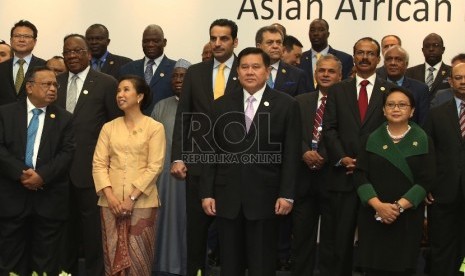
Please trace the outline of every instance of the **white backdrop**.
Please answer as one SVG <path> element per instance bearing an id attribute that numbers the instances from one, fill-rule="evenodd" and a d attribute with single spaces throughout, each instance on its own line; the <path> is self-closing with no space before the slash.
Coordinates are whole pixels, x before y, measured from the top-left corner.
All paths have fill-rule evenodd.
<path id="1" fill-rule="evenodd" d="M 330 45 L 351 54 L 354 41 L 363 36 L 371 36 L 379 40 L 385 35 L 393 33 L 399 35 L 403 41 L 403 45 L 410 53 L 410 66 L 423 62 L 421 47 L 423 38 L 433 31 L 443 36 L 446 49 L 444 61 L 450 64 L 450 59 L 458 53 L 465 52 L 465 39 L 463 33 L 465 26 L 465 1 L 461 0 L 296 0 L 112 0 L 80 0 L 74 1 L 60 0 L 0 0 L 0 39 L 9 40 L 11 26 L 21 19 L 28 19 L 39 28 L 38 40 L 34 53 L 38 56 L 47 59 L 62 52 L 62 39 L 66 34 L 75 33 L 83 34 L 88 26 L 94 23 L 101 23 L 107 26 L 110 32 L 111 43 L 109 51 L 135 59 L 142 58 L 141 40 L 143 29 L 149 24 L 158 24 L 163 28 L 168 42 L 165 52 L 171 59 L 185 58 L 192 62 L 199 62 L 202 46 L 209 40 L 208 30 L 210 23 L 217 18 L 227 18 L 235 21 L 239 27 L 239 44 L 236 54 L 245 47 L 254 45 L 255 30 L 263 26 L 278 22 L 286 26 L 289 33 L 299 38 L 307 50 L 310 46 L 307 33 L 309 23 L 320 15 L 318 10 L 321 6 L 321 16 L 330 23 Z M 401 18 L 411 17 L 403 23 L 396 15 L 398 9 Z M 256 8 L 257 20 L 252 11 L 252 5 Z M 377 7 L 374 2 L 381 2 Z M 348 11 L 353 6 L 353 13 Z M 421 20 L 414 20 L 414 15 Z M 244 9 L 241 14 L 241 8 L 244 4 Z M 437 12 L 438 20 L 434 20 Z M 439 3 L 439 9 L 434 8 Z M 389 21 L 389 11 L 392 16 Z"/>

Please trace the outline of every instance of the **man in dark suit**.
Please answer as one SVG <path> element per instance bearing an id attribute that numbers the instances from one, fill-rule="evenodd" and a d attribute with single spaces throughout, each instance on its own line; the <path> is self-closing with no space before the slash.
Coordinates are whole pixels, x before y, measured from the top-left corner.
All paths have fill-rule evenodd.
<path id="1" fill-rule="evenodd" d="M 399 86 L 405 87 L 413 94 L 415 102 L 415 109 L 411 120 L 422 126 L 426 120 L 430 105 L 429 91 L 427 85 L 423 83 L 405 76 L 405 73 L 408 66 L 409 56 L 405 49 L 397 45 L 391 47 L 385 51 L 384 58 L 384 67 L 386 70 L 386 76 L 384 79 Z"/>
<path id="2" fill-rule="evenodd" d="M 13 50 L 10 45 L 5 42 L 4 40 L 0 40 L 0 63 L 4 62 L 10 59 L 14 56 L 13 51 Z"/>
<path id="3" fill-rule="evenodd" d="M 428 223 L 431 248 L 431 267 L 430 276 L 460 276 L 459 268 L 465 253 L 465 156 L 465 126 L 463 120 L 465 120 L 465 63 L 459 63 L 453 67 L 449 81 L 454 93 L 454 98 L 430 111 L 430 116 L 424 128 L 434 142 L 437 170 L 434 187 L 427 197 L 428 207 Z"/>
<path id="4" fill-rule="evenodd" d="M 145 57 L 139 60 L 133 61 L 121 67 L 120 71 L 120 75 L 131 74 L 140 76 L 144 78 L 150 87 L 152 96 L 151 104 L 144 110 L 144 114 L 150 116 L 156 103 L 161 100 L 169 97 L 174 96 L 171 86 L 171 77 L 176 61 L 169 59 L 164 53 L 164 49 L 166 46 L 167 40 L 165 39 L 163 31 L 161 27 L 157 25 L 149 25 L 144 29 L 142 40 L 142 46 Z"/>
<path id="5" fill-rule="evenodd" d="M 38 31 L 35 25 L 26 20 L 21 20 L 12 27 L 10 34 L 11 36 L 10 41 L 14 54 L 13 58 L 0 64 L 0 105 L 11 103 L 26 97 L 25 84 L 33 68 L 37 66 L 44 66 L 46 61 L 33 55 L 32 52 L 36 44 Z"/>
<path id="6" fill-rule="evenodd" d="M 396 35 L 387 35 L 382 38 L 381 42 L 381 46 L 382 56 L 384 58 L 385 53 L 390 47 L 395 46 L 401 46 L 402 44 L 400 37 Z M 377 68 L 376 73 L 379 78 L 386 79 L 387 75 L 386 69 L 385 65 Z"/>
<path id="7" fill-rule="evenodd" d="M 65 247 L 66 253 L 62 253 L 66 259 L 64 264 L 66 271 L 77 275 L 77 262 L 80 242 L 84 251 L 86 263 L 86 275 L 103 275 L 103 252 L 101 230 L 100 211 L 97 205 L 97 197 L 92 176 L 92 159 L 99 133 L 103 124 L 123 114 L 116 105 L 116 93 L 117 83 L 114 78 L 106 74 L 91 69 L 89 65 L 90 54 L 84 35 L 72 34 L 64 37 L 63 55 L 69 72 L 59 75 L 57 79 L 60 86 L 59 91 L 58 104 L 73 113 L 73 123 L 76 135 L 76 152 L 69 173 L 71 184 L 71 218 L 69 222 L 69 231 Z"/>
<path id="8" fill-rule="evenodd" d="M 295 37 L 290 35 L 286 35 L 284 38 L 283 43 L 283 53 L 281 59 L 284 62 L 291 65 L 295 66 L 299 66 L 302 54 L 302 50 L 303 46 L 301 42 Z"/>
<path id="9" fill-rule="evenodd" d="M 335 84 L 329 89 L 323 124 L 323 137 L 328 157 L 329 171 L 327 184 L 330 192 L 331 217 L 334 222 L 333 229 L 334 249 L 333 270 L 329 275 L 352 275 L 352 259 L 354 235 L 359 201 L 354 187 L 352 173 L 356 165 L 356 160 L 362 141 L 366 137 L 384 121 L 382 106 L 383 92 L 394 86 L 376 77 L 375 71 L 380 59 L 380 47 L 377 41 L 368 36 L 357 41 L 354 46 L 354 62 L 357 72 L 355 77 Z"/>
<path id="10" fill-rule="evenodd" d="M 255 39 L 256 47 L 260 48 L 270 56 L 271 64 L 271 78 L 268 78 L 267 82 L 270 87 L 293 96 L 310 91 L 307 90 L 309 85 L 304 71 L 281 61 L 283 50 L 283 35 L 279 29 L 273 25 L 260 28 L 257 32 Z"/>
<path id="11" fill-rule="evenodd" d="M 322 142 L 321 135 L 322 120 L 324 113 L 328 89 L 342 79 L 342 65 L 338 58 L 328 53 L 317 61 L 315 73 L 318 84 L 319 90 L 297 96 L 301 114 L 302 131 L 301 154 L 302 158 L 296 190 L 296 196 L 292 214 L 293 220 L 293 230 L 292 251 L 293 261 L 292 272 L 293 276 L 308 275 L 313 275 L 316 262 L 316 249 L 319 219 L 321 215 L 319 251 L 319 270 L 321 275 L 330 275 L 330 269 L 332 265 L 331 258 L 332 250 L 330 236 L 332 230 L 331 223 L 331 215 L 329 205 L 329 198 L 327 186 L 327 179 L 328 167 L 326 150 Z"/>
<path id="12" fill-rule="evenodd" d="M 172 175 L 180 179 L 186 179 L 187 231 L 187 271 L 188 276 L 196 275 L 200 268 L 204 273 L 206 252 L 207 230 L 213 219 L 203 212 L 199 195 L 200 176 L 203 164 L 194 158 L 205 149 L 204 138 L 211 126 L 210 116 L 214 99 L 233 91 L 238 84 L 236 67 L 237 67 L 234 51 L 238 44 L 237 33 L 238 29 L 236 23 L 227 19 L 217 19 L 210 26 L 210 42 L 213 52 L 214 59 L 192 65 L 188 70 L 184 79 L 183 88 L 176 115 L 173 137 L 172 152 L 172 162 L 171 171 Z"/>
<path id="13" fill-rule="evenodd" d="M 435 33 L 431 33 L 424 38 L 423 43 L 422 51 L 425 58 L 425 63 L 414 66 L 415 67 L 408 68 L 405 75 L 408 77 L 415 79 L 428 85 L 430 101 L 435 97 L 437 91 L 441 89 L 445 89 L 450 87 L 448 80 L 451 67 L 443 63 L 442 59 L 445 49 L 442 37 Z"/>
<path id="14" fill-rule="evenodd" d="M 451 88 L 448 88 L 444 89 L 438 90 L 435 96 L 431 102 L 431 107 L 435 107 L 440 105 L 450 100 L 454 97 L 454 90 Z M 461 63 L 465 63 L 465 53 L 460 53 L 452 58 L 451 62 L 451 66 L 452 68 L 456 66 L 457 64 Z"/>
<path id="15" fill-rule="evenodd" d="M 301 61 L 299 67 L 306 72 L 310 85 L 307 91 L 316 91 L 317 89 L 313 73 L 314 74 L 316 62 L 320 56 L 325 55 L 329 53 L 337 57 L 341 62 L 343 66 L 342 73 L 342 78 L 344 79 L 348 78 L 354 65 L 352 56 L 344 52 L 332 48 L 328 43 L 328 38 L 330 34 L 329 30 L 329 26 L 326 20 L 322 19 L 314 19 L 309 26 L 309 37 L 312 48 L 302 54 Z"/>
<path id="16" fill-rule="evenodd" d="M 92 69 L 108 74 L 112 76 L 117 80 L 119 76 L 119 71 L 122 66 L 132 61 L 131 59 L 126 57 L 113 54 L 108 51 L 108 46 L 110 43 L 109 32 L 105 25 L 99 24 L 94 24 L 89 26 L 85 34 L 86 40 L 89 46 L 89 48 L 92 57 L 90 63 Z"/>
<path id="17" fill-rule="evenodd" d="M 274 275 L 276 271 L 277 243 L 276 237 L 279 215 L 287 215 L 292 210 L 297 170 L 300 156 L 299 152 L 301 136 L 299 107 L 294 99 L 267 86 L 266 81 L 270 72 L 270 58 L 262 49 L 250 47 L 245 49 L 239 54 L 237 72 L 242 86 L 218 99 L 213 106 L 213 124 L 211 144 L 214 150 L 215 161 L 205 166 L 202 174 L 200 195 L 205 213 L 210 216 L 216 216 L 219 232 L 222 275 L 231 276 L 245 275 L 246 267 L 249 275 Z M 220 159 L 225 156 L 229 158 Z"/>
<path id="18" fill-rule="evenodd" d="M 65 110 L 52 104 L 57 98 L 57 84 L 54 72 L 46 67 L 37 67 L 31 70 L 30 78 L 26 82 L 27 98 L 0 107 L 0 171 L 0 275 L 9 275 L 10 271 L 22 275 L 30 275 L 34 271 L 40 274 L 59 275 L 57 251 L 65 222 L 68 216 L 69 186 L 69 180 L 66 174 L 69 169 L 75 147 L 71 118 L 71 114 Z"/>

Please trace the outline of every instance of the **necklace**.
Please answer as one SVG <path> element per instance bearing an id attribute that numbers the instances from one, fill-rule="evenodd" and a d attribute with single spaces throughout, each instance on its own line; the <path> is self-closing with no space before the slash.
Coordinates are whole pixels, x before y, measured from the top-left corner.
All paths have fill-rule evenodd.
<path id="1" fill-rule="evenodd" d="M 411 127 L 409 124 L 407 129 L 403 134 L 399 135 L 396 136 L 391 133 L 389 129 L 389 127 L 390 126 L 386 125 L 386 129 L 388 134 L 393 141 L 398 141 L 405 137 L 406 134 L 410 131 Z"/>

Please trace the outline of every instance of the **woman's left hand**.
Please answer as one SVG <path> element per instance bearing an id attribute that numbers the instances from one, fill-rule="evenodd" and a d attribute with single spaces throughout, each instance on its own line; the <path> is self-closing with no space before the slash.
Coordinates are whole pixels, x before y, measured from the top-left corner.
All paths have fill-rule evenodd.
<path id="1" fill-rule="evenodd" d="M 122 203 L 121 202 L 122 212 L 123 216 L 131 216 L 134 208 L 134 201 L 132 201 L 128 196 L 127 199 L 126 197 Z"/>

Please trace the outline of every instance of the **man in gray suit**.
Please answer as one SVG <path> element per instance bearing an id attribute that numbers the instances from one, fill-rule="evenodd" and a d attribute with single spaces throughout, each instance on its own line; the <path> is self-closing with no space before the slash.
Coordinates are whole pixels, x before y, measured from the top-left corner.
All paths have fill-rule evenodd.
<path id="1" fill-rule="evenodd" d="M 73 114 L 73 123 L 76 135 L 76 152 L 69 173 L 71 185 L 70 199 L 71 213 L 67 239 L 63 254 L 65 259 L 64 270 L 77 276 L 77 262 L 80 242 L 84 251 L 86 263 L 86 275 L 103 275 L 103 250 L 100 226 L 101 225 L 99 209 L 96 203 L 97 197 L 92 176 L 92 160 L 95 147 L 101 128 L 103 124 L 123 114 L 116 104 L 116 93 L 117 83 L 114 78 L 106 74 L 98 72 L 90 68 L 89 61 L 91 56 L 84 36 L 77 34 L 72 34 L 64 37 L 63 55 L 69 72 L 61 74 L 56 78 L 60 86 L 58 92 L 59 96 L 57 101 L 58 105 L 64 107 Z"/>

